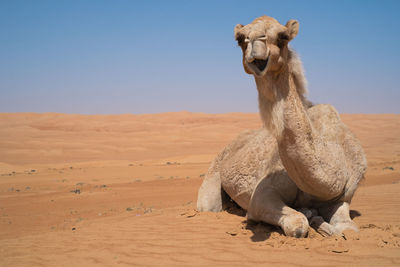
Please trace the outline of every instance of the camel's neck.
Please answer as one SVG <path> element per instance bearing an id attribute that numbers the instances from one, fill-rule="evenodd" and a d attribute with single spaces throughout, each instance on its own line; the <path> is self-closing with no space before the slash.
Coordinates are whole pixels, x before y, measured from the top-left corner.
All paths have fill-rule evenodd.
<path id="1" fill-rule="evenodd" d="M 297 88 L 299 77 L 295 77 L 298 73 L 302 74 L 302 71 L 294 70 L 288 67 L 286 71 L 274 77 L 270 77 L 256 78 L 257 87 L 259 92 L 259 99 L 260 113 L 265 125 L 273 134 L 277 139 L 281 160 L 291 178 L 301 190 L 322 200 L 326 200 L 334 198 L 342 192 L 344 185 L 328 176 L 325 170 L 324 163 L 320 157 L 318 152 L 321 145 L 321 141 L 314 131 L 312 124 L 308 116 L 304 97 L 300 94 L 304 88 Z"/>
<path id="2" fill-rule="evenodd" d="M 273 75 L 269 74 L 261 78 L 257 77 L 255 78 L 258 91 L 260 115 L 265 125 L 279 141 L 283 136 L 284 128 L 290 126 L 291 121 L 301 119 L 303 125 L 311 125 L 306 114 L 306 109 L 309 104 L 304 95 L 306 91 L 306 84 L 301 64 L 296 57 L 291 67 L 287 66 L 284 70 L 278 74 Z"/>

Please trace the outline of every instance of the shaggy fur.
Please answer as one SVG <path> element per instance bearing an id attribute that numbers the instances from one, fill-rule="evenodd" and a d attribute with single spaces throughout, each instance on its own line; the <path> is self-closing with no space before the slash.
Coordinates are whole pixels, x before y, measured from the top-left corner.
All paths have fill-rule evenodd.
<path id="1" fill-rule="evenodd" d="M 280 226 L 287 236 L 304 237 L 307 233 L 310 225 L 323 235 L 339 234 L 346 229 L 358 230 L 349 215 L 349 205 L 359 182 L 362 178 L 366 168 L 366 160 L 360 143 L 341 121 L 335 109 L 329 105 L 321 105 L 311 106 L 306 97 L 306 82 L 301 62 L 294 52 L 288 46 L 288 42 L 298 34 L 299 24 L 296 20 L 290 20 L 284 27 L 271 17 L 263 16 L 244 26 L 239 24 L 235 28 L 235 37 L 243 52 L 243 66 L 247 73 L 254 75 L 259 96 L 260 115 L 265 125 L 264 129 L 245 132 L 223 150 L 213 162 L 202 185 L 199 190 L 197 206 L 199 211 L 222 211 L 224 191 L 239 205 L 246 210 L 249 219 L 265 222 Z"/>

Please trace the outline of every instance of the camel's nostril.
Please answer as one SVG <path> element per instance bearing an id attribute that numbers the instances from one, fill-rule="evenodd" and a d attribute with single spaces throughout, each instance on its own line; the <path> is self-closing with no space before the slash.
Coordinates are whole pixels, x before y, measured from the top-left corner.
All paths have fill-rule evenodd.
<path id="1" fill-rule="evenodd" d="M 251 63 L 256 59 L 254 57 L 250 56 L 251 57 L 246 57 L 246 61 L 249 63 Z"/>

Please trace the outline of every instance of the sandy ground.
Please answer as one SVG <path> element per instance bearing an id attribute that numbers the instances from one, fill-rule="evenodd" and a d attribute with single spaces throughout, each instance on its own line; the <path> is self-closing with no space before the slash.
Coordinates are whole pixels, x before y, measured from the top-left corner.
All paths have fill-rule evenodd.
<path id="1" fill-rule="evenodd" d="M 240 209 L 216 213 L 198 213 L 195 209 L 197 191 L 212 159 L 228 143 L 242 130 L 261 127 L 258 115 L 237 113 L 213 115 L 208 114 L 180 112 L 149 115 L 123 115 L 97 116 L 22 113 L 14 114 L 0 113 L 0 266 L 81 266 L 104 265 L 177 266 L 260 266 L 276 263 L 282 265 L 336 266 L 340 265 L 379 266 L 400 266 L 400 115 L 341 115 L 344 121 L 360 139 L 367 154 L 369 167 L 366 177 L 355 196 L 351 207 L 355 222 L 360 226 L 360 233 L 346 232 L 343 237 L 322 238 L 312 230 L 304 240 L 285 237 L 279 229 L 265 224 L 247 222 Z"/>

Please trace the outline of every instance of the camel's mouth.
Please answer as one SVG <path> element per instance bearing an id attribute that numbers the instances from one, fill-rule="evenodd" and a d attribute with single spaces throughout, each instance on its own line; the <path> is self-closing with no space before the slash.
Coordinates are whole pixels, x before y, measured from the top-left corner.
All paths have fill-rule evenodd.
<path id="1" fill-rule="evenodd" d="M 251 62 L 248 62 L 248 64 L 256 75 L 261 76 L 263 76 L 265 73 L 268 65 L 269 59 L 269 55 L 265 60 L 261 59 L 255 59 Z"/>
<path id="2" fill-rule="evenodd" d="M 266 67 L 268 63 L 269 57 L 266 60 L 256 59 L 251 63 L 254 64 L 261 73 Z"/>

